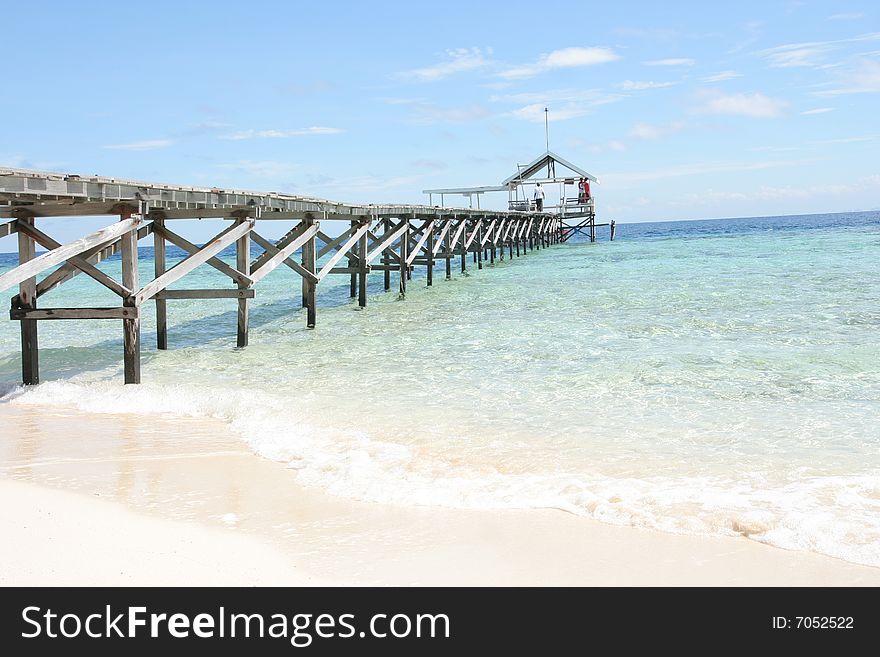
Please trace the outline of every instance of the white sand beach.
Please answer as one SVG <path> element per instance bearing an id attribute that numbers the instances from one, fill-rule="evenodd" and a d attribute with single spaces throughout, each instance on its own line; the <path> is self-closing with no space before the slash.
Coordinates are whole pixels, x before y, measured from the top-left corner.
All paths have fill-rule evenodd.
<path id="1" fill-rule="evenodd" d="M 683 536 L 604 524 L 557 510 L 465 510 L 430 507 L 400 507 L 354 502 L 298 486 L 294 470 L 252 455 L 221 422 L 201 419 L 145 420 L 143 416 L 97 414 L 5 404 L 0 412 L 4 434 L 0 464 L 0 521 L 5 538 L 0 549 L 0 584 L 5 585 L 483 585 L 706 585 L 841 586 L 880 585 L 880 570 L 810 553 L 782 550 L 742 538 Z"/>

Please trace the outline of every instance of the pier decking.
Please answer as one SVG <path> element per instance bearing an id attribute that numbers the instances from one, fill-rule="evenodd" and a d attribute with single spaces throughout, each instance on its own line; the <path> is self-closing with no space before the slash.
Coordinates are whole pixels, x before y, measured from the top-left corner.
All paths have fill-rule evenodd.
<path id="1" fill-rule="evenodd" d="M 331 274 L 349 275 L 351 296 L 363 307 L 367 302 L 367 275 L 382 271 L 385 290 L 391 289 L 391 273 L 396 272 L 401 297 L 405 296 L 414 267 L 426 267 L 427 286 L 432 286 L 436 266 L 444 263 L 446 280 L 451 278 L 453 265 L 465 272 L 469 253 L 478 270 L 498 259 L 510 258 L 566 240 L 574 231 L 589 227 L 595 241 L 595 214 L 567 212 L 565 216 L 550 212 L 499 211 L 415 205 L 349 204 L 295 195 L 146 183 L 104 177 L 35 172 L 0 168 L 0 217 L 11 220 L 0 225 L 0 237 L 17 234 L 19 266 L 0 275 L 0 291 L 18 286 L 18 294 L 12 298 L 10 318 L 21 323 L 22 382 L 27 385 L 39 383 L 38 321 L 68 319 L 113 319 L 123 321 L 124 383 L 140 383 L 141 313 L 147 301 L 155 302 L 158 349 L 168 349 L 167 303 L 174 300 L 228 298 L 238 299 L 237 346 L 248 344 L 249 306 L 258 282 L 282 264 L 300 275 L 307 327 L 316 326 L 316 293 L 318 284 Z M 39 297 L 83 272 L 120 297 L 119 306 L 83 308 L 38 308 Z M 96 216 L 113 216 L 112 224 L 64 246 L 37 227 L 38 218 Z M 207 218 L 229 220 L 229 226 L 200 247 L 170 229 L 174 221 Z M 167 289 L 202 264 L 215 268 L 230 279 L 229 289 Z M 138 279 L 138 241 L 153 237 L 155 278 L 145 283 Z M 290 221 L 292 228 L 276 242 L 265 238 L 257 230 L 262 221 Z M 122 260 L 121 282 L 116 280 L 95 265 L 119 252 Z M 172 267 L 166 267 L 166 245 L 171 244 L 190 254 Z M 236 266 L 223 262 L 217 255 L 235 244 Z M 252 243 L 264 251 L 251 260 Z M 53 270 L 38 282 L 37 275 Z M 37 245 L 48 250 L 36 255 Z M 324 223 L 338 230 L 321 229 Z"/>

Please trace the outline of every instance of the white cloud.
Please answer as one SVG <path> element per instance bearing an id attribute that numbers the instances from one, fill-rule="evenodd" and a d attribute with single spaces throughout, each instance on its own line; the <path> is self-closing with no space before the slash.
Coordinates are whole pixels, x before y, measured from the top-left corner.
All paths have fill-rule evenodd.
<path id="1" fill-rule="evenodd" d="M 144 151 L 160 149 L 171 145 L 175 142 L 170 139 L 156 139 L 152 140 L 145 140 L 119 144 L 106 145 L 102 148 L 116 150 L 139 151 Z"/>
<path id="2" fill-rule="evenodd" d="M 519 79 L 531 77 L 550 70 L 588 66 L 614 61 L 620 58 L 612 49 L 601 47 L 569 47 L 542 54 L 535 63 L 510 68 L 500 72 L 498 76 L 507 79 Z"/>
<path id="3" fill-rule="evenodd" d="M 630 137 L 641 139 L 653 140 L 679 132 L 685 128 L 685 124 L 679 121 L 663 125 L 655 125 L 644 123 L 637 123 L 629 132 Z"/>
<path id="4" fill-rule="evenodd" d="M 338 128 L 313 126 L 308 128 L 279 130 L 275 129 L 260 130 L 250 129 L 227 134 L 222 136 L 223 139 L 232 140 L 241 140 L 255 138 L 284 138 L 300 136 L 317 135 L 329 135 L 342 133 L 344 131 Z"/>
<path id="5" fill-rule="evenodd" d="M 879 135 L 861 135 L 855 136 L 820 140 L 810 142 L 816 144 L 843 144 L 867 142 L 876 140 Z"/>
<path id="6" fill-rule="evenodd" d="M 846 13 L 840 13 L 829 16 L 827 20 L 840 21 L 848 21 L 857 20 L 864 17 L 864 13 L 860 12 L 850 12 Z"/>
<path id="7" fill-rule="evenodd" d="M 812 115 L 821 114 L 833 111 L 836 108 L 828 107 L 823 107 L 819 108 L 816 108 L 800 112 L 803 115 Z"/>
<path id="8" fill-rule="evenodd" d="M 553 121 L 563 121 L 589 114 L 592 110 L 591 106 L 569 103 L 561 106 L 555 106 L 553 110 Z M 544 110 L 546 105 L 541 103 L 527 105 L 507 113 L 509 117 L 534 122 L 544 122 Z"/>
<path id="9" fill-rule="evenodd" d="M 399 73 L 397 77 L 425 82 L 440 80 L 456 74 L 482 68 L 490 64 L 491 60 L 486 57 L 491 56 L 492 50 L 475 48 L 459 48 L 446 50 L 447 61 L 442 62 L 432 66 L 414 69 Z"/>
<path id="10" fill-rule="evenodd" d="M 712 74 L 702 77 L 701 81 L 711 83 L 724 81 L 742 76 L 742 74 L 732 70 L 727 70 Z"/>
<path id="11" fill-rule="evenodd" d="M 643 62 L 643 64 L 650 66 L 692 66 L 696 64 L 695 60 L 690 58 L 665 58 L 667 59 L 652 60 Z"/>
<path id="12" fill-rule="evenodd" d="M 782 115 L 784 109 L 788 104 L 784 101 L 771 98 L 761 93 L 757 92 L 752 94 L 744 93 L 727 95 L 719 93 L 707 95 L 707 99 L 698 110 L 704 113 L 737 115 L 755 118 L 774 118 Z"/>
<path id="13" fill-rule="evenodd" d="M 830 96 L 859 93 L 875 93 L 880 92 L 880 61 L 863 59 L 854 67 L 840 74 L 837 81 L 840 86 L 836 88 L 821 91 L 813 92 L 816 96 Z"/>
<path id="14" fill-rule="evenodd" d="M 787 44 L 763 50 L 756 53 L 768 61 L 770 66 L 780 68 L 803 67 L 824 68 L 830 66 L 825 63 L 826 55 L 840 48 L 844 44 L 880 40 L 880 32 L 875 32 L 844 39 Z"/>
<path id="15" fill-rule="evenodd" d="M 871 190 L 880 189 L 880 175 L 871 175 L 848 184 L 812 184 L 804 187 L 786 186 L 782 187 L 764 186 L 757 188 L 751 188 L 742 192 L 731 192 L 710 190 L 686 196 L 683 204 L 688 205 L 696 203 L 714 203 L 720 201 L 747 201 L 800 200 L 848 194 Z"/>
<path id="16" fill-rule="evenodd" d="M 670 87 L 678 83 L 675 82 L 664 82 L 642 81 L 625 80 L 617 85 L 616 86 L 626 91 L 636 91 L 650 89 Z"/>

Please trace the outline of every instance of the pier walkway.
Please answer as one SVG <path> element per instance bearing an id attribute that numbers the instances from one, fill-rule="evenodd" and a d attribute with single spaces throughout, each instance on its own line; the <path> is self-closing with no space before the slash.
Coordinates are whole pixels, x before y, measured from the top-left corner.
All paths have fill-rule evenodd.
<path id="1" fill-rule="evenodd" d="M 83 176 L 0 168 L 0 219 L 0 237 L 17 234 L 19 265 L 0 275 L 0 291 L 19 288 L 11 303 L 10 318 L 21 323 L 22 382 L 26 385 L 39 383 L 38 323 L 43 320 L 88 319 L 122 320 L 125 383 L 140 383 L 141 314 L 147 302 L 155 302 L 158 349 L 168 349 L 167 302 L 175 300 L 229 298 L 238 300 L 237 346 L 248 344 L 249 305 L 259 281 L 282 264 L 300 275 L 307 327 L 316 326 L 316 289 L 329 274 L 349 275 L 351 297 L 366 306 L 367 275 L 382 272 L 385 290 L 391 289 L 391 272 L 397 275 L 400 296 L 404 298 L 414 267 L 426 267 L 427 286 L 432 286 L 436 267 L 444 265 L 446 279 L 451 278 L 453 267 L 468 268 L 468 254 L 478 269 L 498 259 L 510 258 L 566 240 L 573 231 L 568 220 L 593 223 L 591 238 L 595 239 L 595 216 L 546 212 L 500 211 L 415 205 L 350 204 L 293 195 L 136 182 L 97 176 Z M 83 272 L 120 297 L 114 307 L 52 308 L 37 305 L 41 296 Z M 39 218 L 97 216 L 113 217 L 108 226 L 65 245 L 58 242 L 38 227 Z M 197 246 L 171 229 L 177 220 L 224 219 L 230 224 L 205 244 Z M 202 264 L 216 269 L 228 277 L 231 287 L 207 289 L 168 289 Z M 156 272 L 149 282 L 138 280 L 138 242 L 152 236 Z M 265 239 L 257 230 L 266 221 L 289 221 L 291 229 L 278 240 Z M 120 282 L 95 265 L 117 253 L 123 262 Z M 166 268 L 166 247 L 169 243 L 185 251 L 188 257 Z M 217 256 L 234 244 L 236 256 L 234 267 Z M 252 244 L 263 251 L 252 260 Z M 37 256 L 37 246 L 47 249 Z"/>

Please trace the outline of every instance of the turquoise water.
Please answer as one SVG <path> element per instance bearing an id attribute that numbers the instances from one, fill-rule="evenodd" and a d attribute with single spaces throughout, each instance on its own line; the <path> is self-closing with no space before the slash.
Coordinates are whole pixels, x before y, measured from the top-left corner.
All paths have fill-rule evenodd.
<path id="1" fill-rule="evenodd" d="M 43 384 L 24 392 L 19 387 L 18 326 L 0 322 L 0 381 L 8 404 L 72 405 L 89 412 L 171 413 L 222 418 L 259 454 L 290 464 L 301 483 L 343 496 L 392 504 L 490 508 L 556 508 L 609 522 L 683 533 L 741 535 L 783 547 L 813 551 L 880 567 L 880 213 L 618 226 L 618 241 L 561 245 L 445 281 L 439 269 L 432 289 L 415 276 L 405 302 L 381 289 L 381 274 L 372 274 L 369 305 L 363 312 L 348 300 L 347 277 L 333 277 L 319 289 L 318 329 L 306 331 L 296 274 L 278 270 L 258 285 L 249 348 L 235 349 L 235 301 L 169 301 L 170 351 L 156 352 L 151 304 L 145 306 L 143 386 L 121 385 L 121 328 L 118 322 L 43 322 L 40 327 Z M 43 306 L 112 304 L 112 296 L 82 276 L 44 298 Z M 205 269 L 186 281 L 186 288 L 226 284 L 221 274 Z M 142 251 L 143 278 L 153 269 L 148 250 Z"/>

